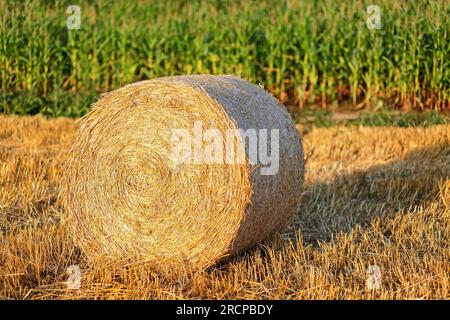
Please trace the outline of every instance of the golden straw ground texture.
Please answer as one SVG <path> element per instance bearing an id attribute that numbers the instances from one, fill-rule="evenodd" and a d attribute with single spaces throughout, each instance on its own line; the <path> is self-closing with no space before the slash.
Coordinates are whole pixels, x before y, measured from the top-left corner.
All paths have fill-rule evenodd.
<path id="1" fill-rule="evenodd" d="M 301 206 L 289 228 L 255 248 L 207 270 L 172 276 L 172 268 L 158 273 L 148 264 L 121 262 L 93 265 L 75 243 L 68 224 L 64 221 L 65 209 L 59 198 L 69 148 L 78 130 L 78 124 L 73 119 L 47 119 L 40 117 L 0 116 L 0 299 L 300 299 L 450 299 L 450 125 L 442 125 L 424 128 L 362 127 L 313 128 L 303 133 L 306 163 L 305 181 Z M 81 288 L 76 290 L 67 288 L 67 268 L 73 264 L 81 269 Z M 378 266 L 381 272 L 380 287 L 374 290 L 366 287 L 370 266 Z"/>

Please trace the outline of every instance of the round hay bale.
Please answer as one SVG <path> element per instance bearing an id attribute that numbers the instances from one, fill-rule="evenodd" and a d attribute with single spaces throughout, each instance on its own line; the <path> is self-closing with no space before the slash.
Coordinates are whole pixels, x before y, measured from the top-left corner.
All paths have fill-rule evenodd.
<path id="1" fill-rule="evenodd" d="M 79 245 L 88 258 L 135 259 L 163 267 L 187 267 L 204 268 L 254 245 L 286 225 L 299 207 L 303 182 L 304 164 L 302 144 L 291 118 L 282 105 L 262 88 L 236 77 L 198 75 L 162 78 L 134 83 L 104 95 L 93 106 L 89 114 L 82 119 L 79 132 L 70 152 L 64 187 L 64 202 Z M 269 168 L 268 162 L 250 161 L 251 138 L 238 134 L 234 139 L 217 139 L 207 153 L 206 135 L 195 138 L 195 130 L 200 124 L 203 131 L 219 133 L 224 137 L 237 130 L 260 133 L 258 151 L 268 149 L 266 154 L 273 153 L 273 163 L 278 150 L 278 167 L 268 173 L 261 170 Z M 178 136 L 173 133 L 192 133 L 190 149 L 174 151 L 187 136 Z M 229 153 L 228 161 L 210 161 L 220 159 L 220 154 L 224 160 Z M 268 128 L 266 141 L 261 138 Z"/>

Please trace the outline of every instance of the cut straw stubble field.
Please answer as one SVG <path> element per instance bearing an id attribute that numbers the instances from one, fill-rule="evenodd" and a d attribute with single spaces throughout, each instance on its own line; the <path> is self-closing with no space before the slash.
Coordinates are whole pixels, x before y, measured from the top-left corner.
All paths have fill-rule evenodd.
<path id="1" fill-rule="evenodd" d="M 60 218 L 64 210 L 58 200 L 63 165 L 67 160 L 67 150 L 78 128 L 74 120 L 62 119 L 46 120 L 39 117 L 0 117 L 0 298 L 28 299 L 71 298 L 131 299 L 216 298 L 285 298 L 289 299 L 378 298 L 449 298 L 449 281 L 450 125 L 425 128 L 385 128 L 343 127 L 313 130 L 305 135 L 306 179 L 302 206 L 292 225 L 283 233 L 226 263 L 195 273 L 175 273 L 170 270 L 156 275 L 147 265 L 119 263 L 91 266 L 72 240 Z M 82 272 L 81 290 L 68 290 L 64 282 L 69 278 L 65 271 L 69 265 L 79 265 Z M 368 267 L 379 266 L 381 274 L 380 290 L 368 290 L 366 284 Z"/>

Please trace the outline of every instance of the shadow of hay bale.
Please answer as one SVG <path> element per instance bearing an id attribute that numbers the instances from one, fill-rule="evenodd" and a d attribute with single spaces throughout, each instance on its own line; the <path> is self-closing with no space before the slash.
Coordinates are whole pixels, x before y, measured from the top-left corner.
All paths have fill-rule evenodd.
<path id="1" fill-rule="evenodd" d="M 376 165 L 364 170 L 351 170 L 338 176 L 330 182 L 320 182 L 305 186 L 304 197 L 293 227 L 290 232 L 300 229 L 305 243 L 312 244 L 319 242 L 330 241 L 342 232 L 349 233 L 358 225 L 365 227 L 378 217 L 383 218 L 392 217 L 403 212 L 412 210 L 415 206 L 426 206 L 439 195 L 439 183 L 444 183 L 450 178 L 450 145 L 448 143 L 417 149 L 409 153 L 402 159 L 382 165 Z"/>

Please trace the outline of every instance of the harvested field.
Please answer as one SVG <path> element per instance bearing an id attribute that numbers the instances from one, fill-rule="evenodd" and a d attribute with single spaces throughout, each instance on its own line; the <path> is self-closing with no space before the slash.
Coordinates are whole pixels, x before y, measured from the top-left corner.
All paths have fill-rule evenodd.
<path id="1" fill-rule="evenodd" d="M 92 267 L 80 252 L 60 218 L 64 212 L 59 196 L 62 175 L 68 147 L 75 136 L 77 125 L 74 120 L 60 118 L 49 120 L 39 117 L 0 116 L 0 299 L 41 299 L 88 298 L 111 299 L 179 299 L 185 298 L 236 299 L 348 299 L 371 298 L 382 299 L 449 298 L 450 224 L 450 125 L 405 128 L 383 127 L 340 127 L 310 130 L 304 136 L 307 171 L 302 206 L 290 227 L 281 234 L 230 261 L 201 272 L 189 273 L 170 271 L 156 274 L 146 265 L 118 263 Z M 81 288 L 72 290 L 67 284 L 69 266 L 79 266 L 81 273 Z"/>

